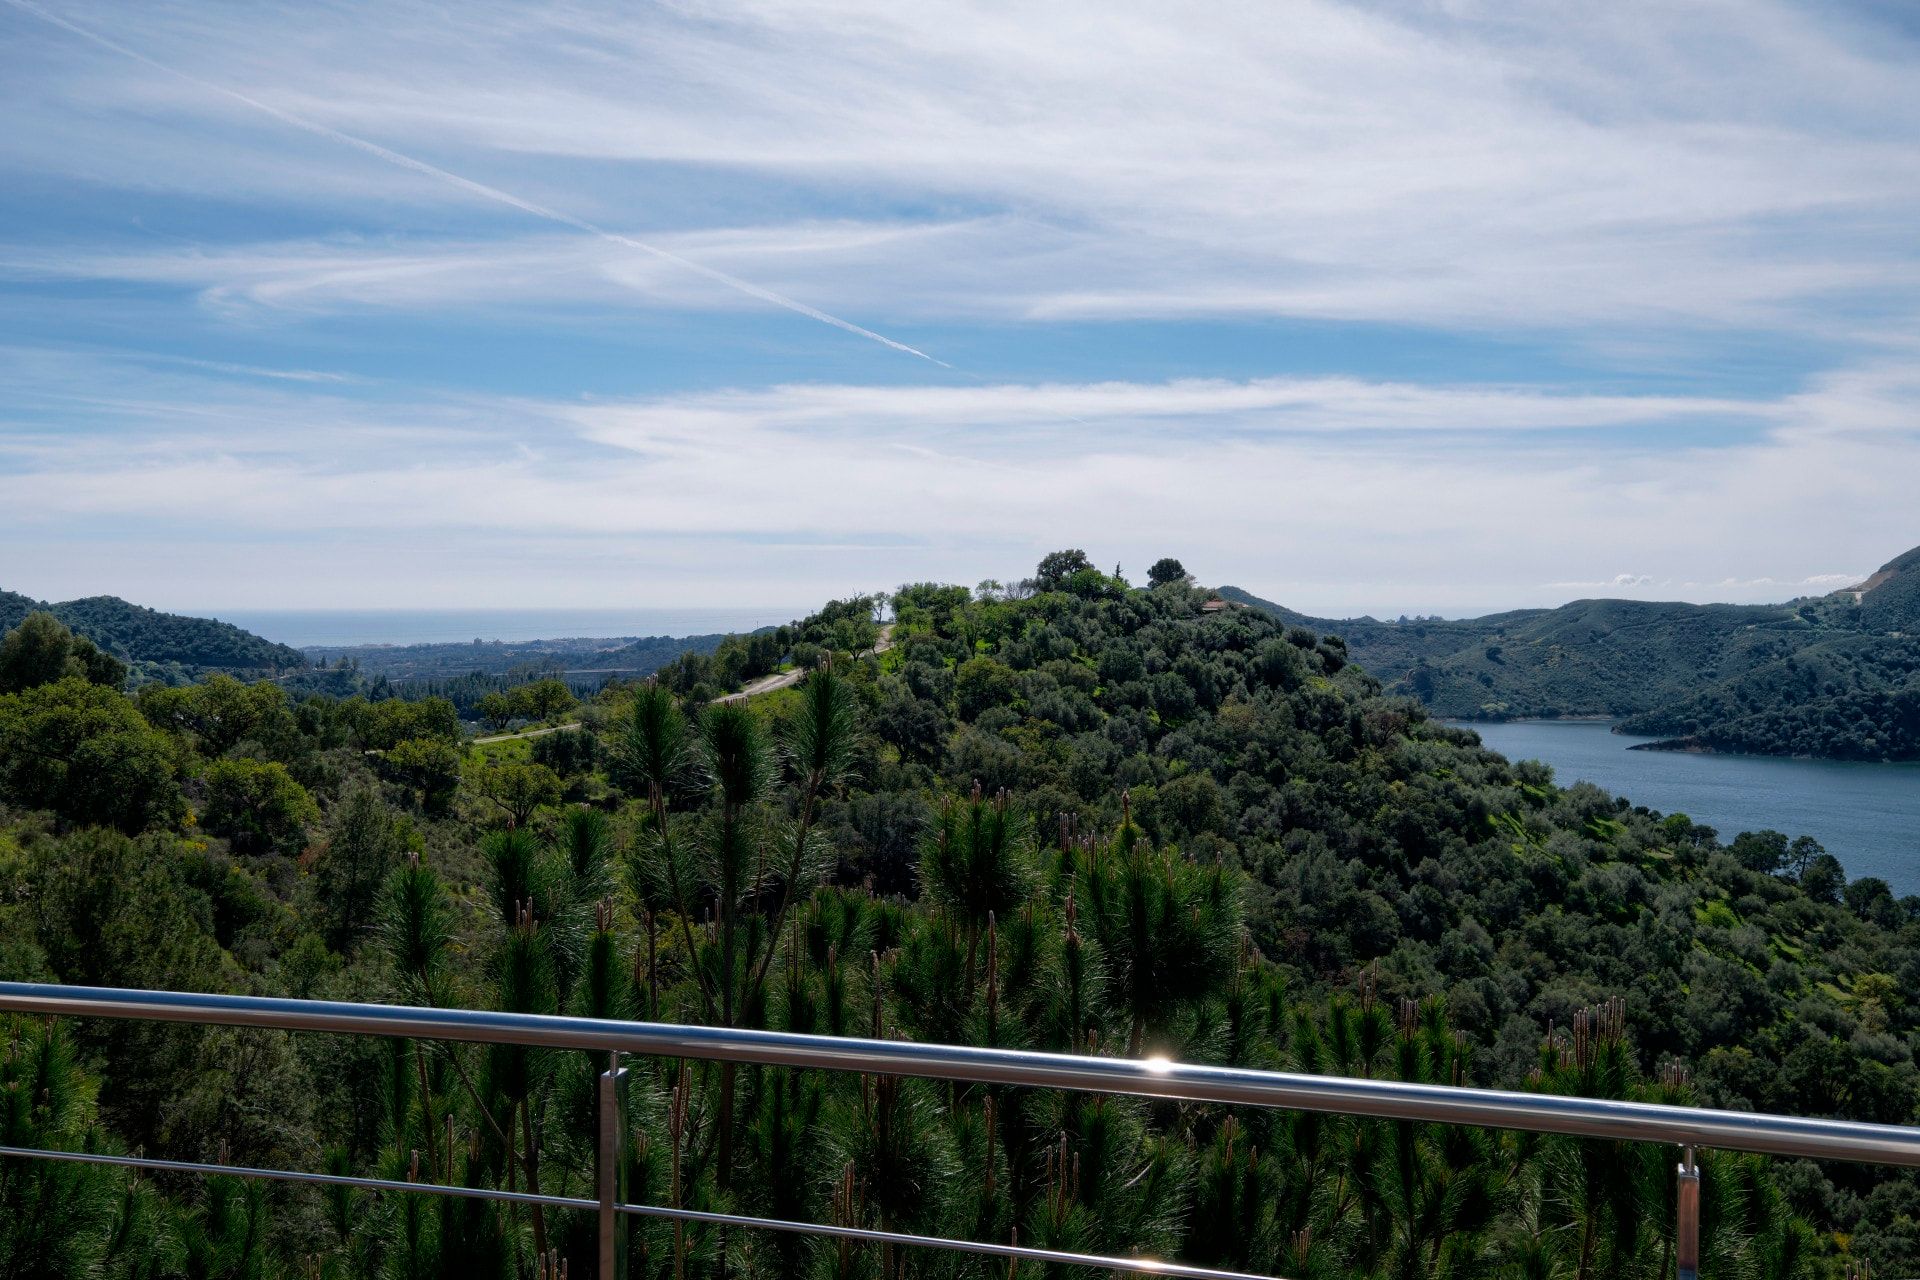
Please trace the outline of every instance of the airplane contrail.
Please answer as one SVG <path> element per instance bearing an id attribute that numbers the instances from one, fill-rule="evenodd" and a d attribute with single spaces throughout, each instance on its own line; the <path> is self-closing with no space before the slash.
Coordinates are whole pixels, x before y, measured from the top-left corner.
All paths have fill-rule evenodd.
<path id="1" fill-rule="evenodd" d="M 212 93 L 232 99 L 288 125 L 362 151 L 392 165 L 424 175 L 483 198 L 676 265 L 746 295 L 945 368 L 953 367 L 928 353 L 784 295 L 647 242 L 605 228 L 570 213 L 545 206 L 278 107 L 244 93 L 177 68 L 44 9 L 28 0 L 0 0 L 8 5 L 95 44 Z"/>

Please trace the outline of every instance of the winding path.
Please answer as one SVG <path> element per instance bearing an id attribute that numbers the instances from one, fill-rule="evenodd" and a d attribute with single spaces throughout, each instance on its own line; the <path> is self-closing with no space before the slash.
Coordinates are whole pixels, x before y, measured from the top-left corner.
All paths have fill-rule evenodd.
<path id="1" fill-rule="evenodd" d="M 796 667 L 758 678 L 738 690 L 713 699 L 718 704 L 750 698 L 793 686 L 805 676 L 806 670 Z M 578 721 L 554 726 L 473 738 L 469 745 L 480 745 L 524 738 L 532 738 L 579 727 Z M 871 652 L 877 655 L 890 649 L 893 624 L 882 625 Z"/>
<path id="2" fill-rule="evenodd" d="M 508 733 L 497 734 L 473 738 L 469 741 L 469 745 L 480 745 L 524 738 L 532 738 L 580 727 L 580 722 L 576 721 L 562 724 Z"/>

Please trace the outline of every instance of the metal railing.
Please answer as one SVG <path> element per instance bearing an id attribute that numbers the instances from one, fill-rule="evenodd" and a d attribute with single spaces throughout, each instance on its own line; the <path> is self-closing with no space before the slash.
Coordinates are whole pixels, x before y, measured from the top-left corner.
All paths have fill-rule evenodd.
<path id="1" fill-rule="evenodd" d="M 604 1052 L 610 1063 L 599 1077 L 597 1199 L 88 1153 L 0 1147 L 0 1155 L 491 1200 L 595 1212 L 601 1277 L 615 1277 L 626 1218 L 649 1217 L 939 1249 L 996 1257 L 1201 1280 L 1261 1280 L 1238 1273 L 1140 1257 L 1119 1257 L 630 1203 L 619 1186 L 625 1132 L 621 1056 L 630 1054 L 995 1084 L 1331 1113 L 1663 1144 L 1678 1148 L 1675 1261 L 1678 1280 L 1695 1280 L 1698 1264 L 1699 1171 L 1693 1153 L 1706 1148 L 1920 1168 L 1920 1128 L 1528 1093 L 1265 1071 L 1167 1061 L 1099 1058 L 1023 1051 L 568 1017 L 304 1000 L 0 982 L 0 1011 L 430 1039 Z"/>

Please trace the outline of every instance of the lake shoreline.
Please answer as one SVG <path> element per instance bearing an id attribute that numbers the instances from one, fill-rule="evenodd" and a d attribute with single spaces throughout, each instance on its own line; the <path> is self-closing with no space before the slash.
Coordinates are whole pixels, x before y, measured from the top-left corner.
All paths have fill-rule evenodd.
<path id="1" fill-rule="evenodd" d="M 1920 893 L 1920 762 L 1877 762 L 1640 749 L 1661 739 L 1618 733 L 1597 720 L 1549 719 L 1471 722 L 1450 718 L 1443 722 L 1476 731 L 1484 746 L 1514 760 L 1533 759 L 1549 765 L 1562 786 L 1584 780 L 1632 803 L 1665 814 L 1682 813 L 1730 838 L 1741 832 L 1774 829 L 1792 836 L 1810 835 L 1841 860 L 1850 877 L 1878 876 L 1893 885 L 1896 894 Z"/>
<path id="2" fill-rule="evenodd" d="M 1463 724 L 1542 724 L 1565 723 L 1614 723 L 1621 717 L 1600 713 L 1583 715 L 1488 717 L 1444 716 L 1436 717 L 1452 723 Z"/>

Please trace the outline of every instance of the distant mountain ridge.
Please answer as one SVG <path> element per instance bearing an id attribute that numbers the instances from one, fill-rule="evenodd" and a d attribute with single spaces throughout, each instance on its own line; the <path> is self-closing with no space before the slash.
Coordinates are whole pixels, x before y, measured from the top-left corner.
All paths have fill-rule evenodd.
<path id="1" fill-rule="evenodd" d="M 573 637 L 524 641 L 442 642 L 406 644 L 308 645 L 301 652 L 321 666 L 332 666 L 345 659 L 366 676 L 399 680 L 446 679 L 474 673 L 499 674 L 521 669 L 549 670 L 560 674 L 593 674 L 632 677 L 648 675 L 687 652 L 712 654 L 730 632 L 682 636 Z"/>
<path id="2" fill-rule="evenodd" d="M 1417 697 L 1438 714 L 1469 720 L 1601 716 L 1619 719 L 1622 730 L 1656 736 L 1669 748 L 1856 759 L 1920 759 L 1920 547 L 1890 561 L 1863 583 L 1830 595 L 1774 605 L 1732 605 L 1583 598 L 1553 609 L 1522 610 L 1473 619 L 1384 622 L 1371 618 L 1336 620 L 1313 618 L 1229 586 L 1220 595 L 1298 625 L 1344 636 L 1354 659 L 1398 692 Z"/>
<path id="3" fill-rule="evenodd" d="M 112 596 L 97 596 L 57 603 L 42 602 L 15 592 L 0 590 L 0 632 L 16 627 L 30 612 L 48 611 L 72 631 L 151 675 L 172 667 L 187 675 L 208 671 L 271 672 L 306 667 L 307 659 L 299 650 L 276 643 L 226 622 L 148 609 Z"/>

